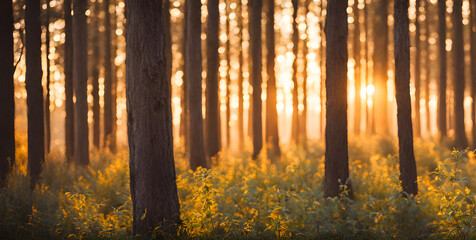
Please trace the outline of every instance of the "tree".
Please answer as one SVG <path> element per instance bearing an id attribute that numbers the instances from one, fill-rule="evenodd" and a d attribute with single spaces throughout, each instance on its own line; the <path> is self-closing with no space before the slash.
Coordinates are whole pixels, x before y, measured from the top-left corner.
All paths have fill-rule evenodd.
<path id="1" fill-rule="evenodd" d="M 262 74 L 261 76 L 262 66 L 261 32 L 261 22 L 262 0 L 249 0 L 249 13 L 250 51 L 251 57 L 250 80 L 253 91 L 252 94 L 252 127 L 253 151 L 252 158 L 256 159 L 260 152 L 263 146 L 262 139 L 262 113 L 261 90 Z"/>
<path id="2" fill-rule="evenodd" d="M 0 188 L 4 186 L 7 176 L 11 169 L 15 160 L 15 146 L 14 125 L 15 115 L 14 92 L 14 81 L 13 77 L 14 73 L 14 67 L 13 63 L 14 59 L 13 30 L 13 9 L 11 0 L 5 0 L 0 2 L 0 57 L 0 72 L 2 73 L 0 76 L 0 112 L 3 112 L 0 116 L 0 144 Z"/>
<path id="3" fill-rule="evenodd" d="M 180 135 L 184 142 L 183 145 L 186 153 L 189 148 L 189 126 L 188 93 L 187 66 L 186 55 L 187 41 L 188 23 L 187 25 L 188 13 L 188 5 L 186 0 L 183 7 L 184 14 L 183 27 L 182 50 L 183 64 L 182 68 L 183 72 L 182 83 L 182 91 L 181 108 L 182 108 L 180 124 Z"/>
<path id="4" fill-rule="evenodd" d="M 166 61 L 167 65 L 166 69 L 168 81 L 171 83 L 172 71 L 172 63 L 173 65 L 172 56 L 172 41 L 171 26 L 170 5 L 170 0 L 164 0 L 163 3 L 163 12 L 165 27 L 166 45 L 166 49 L 165 47 L 166 53 Z"/>
<path id="5" fill-rule="evenodd" d="M 415 135 L 420 138 L 421 135 L 421 115 L 420 110 L 421 88 L 421 42 L 420 25 L 419 21 L 421 0 L 416 0 L 416 4 L 415 31 L 415 43 L 416 47 L 415 60 L 415 114 Z"/>
<path id="6" fill-rule="evenodd" d="M 446 0 L 438 0 L 438 19 L 439 23 L 438 26 L 439 30 L 438 34 L 439 36 L 438 40 L 440 67 L 439 65 L 440 72 L 438 88 L 438 128 L 440 135 L 441 141 L 447 137 L 446 109 L 446 79 L 447 75 L 446 64 L 446 6 Z"/>
<path id="7" fill-rule="evenodd" d="M 292 66 L 293 70 L 292 78 L 293 84 L 293 88 L 292 92 L 293 98 L 292 128 L 291 136 L 292 140 L 295 144 L 300 144 L 300 139 L 299 132 L 300 134 L 299 126 L 300 128 L 299 117 L 299 112 L 298 87 L 299 89 L 298 82 L 298 60 L 299 38 L 299 32 L 297 26 L 297 16 L 299 5 L 299 0 L 292 0 L 293 10 L 293 20 L 292 27 L 293 31 L 292 35 L 293 51 L 294 58 Z"/>
<path id="8" fill-rule="evenodd" d="M 361 89 L 361 65 L 360 30 L 360 18 L 359 9 L 358 4 L 359 6 L 358 0 L 355 0 L 353 9 L 354 15 L 354 34 L 353 45 L 355 65 L 354 71 L 355 85 L 355 103 L 354 101 L 355 106 L 354 127 L 354 131 L 356 135 L 360 135 L 361 111 L 361 99 L 360 95 Z"/>
<path id="9" fill-rule="evenodd" d="M 340 0 L 327 2 L 327 7 L 326 26 L 325 31 L 327 43 L 326 54 L 326 97 L 327 95 L 326 111 L 325 146 L 326 146 L 325 161 L 324 194 L 329 197 L 337 197 L 341 191 L 340 185 L 347 185 L 350 189 L 348 159 L 347 111 L 347 63 L 348 59 L 347 44 L 348 27 L 347 22 L 347 1 Z"/>
<path id="10" fill-rule="evenodd" d="M 204 146 L 203 127 L 202 104 L 202 81 L 201 74 L 202 70 L 201 57 L 201 1 L 188 1 L 188 17 L 187 22 L 188 26 L 187 37 L 187 54 L 186 58 L 187 64 L 188 95 L 189 105 L 189 126 L 190 130 L 189 134 L 190 148 L 190 154 L 189 158 L 191 170 L 194 170 L 199 167 L 207 168 L 207 161 Z M 212 126 L 216 128 L 218 126 Z"/>
<path id="11" fill-rule="evenodd" d="M 453 60 L 454 68 L 454 105 L 455 133 L 455 147 L 460 148 L 464 148 L 468 147 L 468 141 L 466 137 L 465 129 L 464 116 L 464 91 L 465 87 L 464 64 L 463 33 L 462 14 L 462 0 L 455 0 L 453 8 L 453 20 L 454 32 L 453 37 L 454 61 Z"/>
<path id="12" fill-rule="evenodd" d="M 225 51 L 227 67 L 226 74 L 226 122 L 225 126 L 226 132 L 226 140 L 227 146 L 230 150 L 231 148 L 231 135 L 230 131 L 231 115 L 231 77 L 230 72 L 231 68 L 230 45 L 231 38 L 230 37 L 230 5 L 229 5 L 227 0 L 225 0 L 225 6 L 226 24 L 225 31 L 227 38 L 227 40 L 225 44 Z"/>
<path id="13" fill-rule="evenodd" d="M 65 121 L 65 152 L 66 158 L 68 163 L 71 163 L 74 157 L 74 122 L 75 116 L 74 112 L 73 91 L 73 44 L 72 27 L 71 4 L 71 0 L 64 0 L 63 6 L 64 10 L 65 20 L 65 32 L 64 55 L 64 63 L 65 85 L 65 110 L 66 114 Z"/>
<path id="14" fill-rule="evenodd" d="M 51 80 L 50 71 L 50 61 L 49 57 L 50 49 L 50 32 L 49 28 L 50 16 L 50 0 L 46 0 L 46 21 L 45 26 L 46 32 L 45 37 L 46 59 L 46 93 L 44 109 L 45 119 L 45 138 L 46 152 L 50 154 L 51 144 L 51 135 L 50 114 L 50 108 L 49 110 L 50 102 L 50 78 Z"/>
<path id="15" fill-rule="evenodd" d="M 388 0 L 378 0 L 377 2 L 376 17 L 374 33 L 374 49 L 378 49 L 374 53 L 373 60 L 374 64 L 373 71 L 373 78 L 376 91 L 374 101 L 375 111 L 379 112 L 378 117 L 377 132 L 380 134 L 387 134 L 389 130 L 388 124 L 387 95 L 387 85 L 388 53 L 388 47 L 389 43 L 388 36 L 388 26 L 387 22 L 388 14 Z"/>
<path id="16" fill-rule="evenodd" d="M 238 134 L 239 148 L 243 150 L 244 140 L 244 119 L 243 102 L 244 104 L 243 95 L 243 79 L 244 81 L 243 72 L 243 66 L 244 62 L 243 55 L 243 26 L 244 28 L 243 21 L 243 6 L 241 0 L 238 3 L 238 7 L 237 13 L 238 11 L 239 44 L 239 57 L 238 55 L 239 66 L 238 73 L 239 71 L 238 80 Z"/>
<path id="17" fill-rule="evenodd" d="M 42 73 L 41 60 L 41 33 L 40 10 L 40 0 L 31 0 L 26 2 L 25 15 L 25 22 L 26 58 L 26 80 L 27 102 L 28 128 L 28 171 L 30 175 L 30 186 L 33 190 L 40 176 L 45 156 L 45 151 L 43 101 Z"/>
<path id="18" fill-rule="evenodd" d="M 324 7 L 323 1 L 320 1 L 319 12 L 319 24 L 320 38 L 321 36 L 320 43 L 319 51 L 320 57 L 319 65 L 320 71 L 320 86 L 319 91 L 320 107 L 320 135 L 322 138 L 325 134 L 325 123 L 324 125 L 325 119 L 324 120 L 325 113 L 325 70 L 324 72 L 325 64 L 325 51 L 324 47 L 325 47 L 324 43 L 325 35 L 324 27 L 325 21 L 325 16 L 323 15 Z"/>
<path id="19" fill-rule="evenodd" d="M 305 147 L 307 144 L 307 111 L 308 107 L 307 102 L 308 97 L 307 92 L 308 67 L 308 55 L 309 51 L 308 46 L 309 34 L 308 30 L 309 24 L 307 20 L 307 16 L 309 12 L 309 7 L 312 1 L 313 0 L 305 0 L 305 14 L 304 12 L 305 19 L 305 30 L 306 39 L 303 40 L 303 70 L 304 68 L 303 75 L 303 82 L 302 86 L 303 90 L 303 108 L 302 112 L 300 116 L 300 135 Z"/>
<path id="20" fill-rule="evenodd" d="M 92 18 L 94 24 L 92 24 L 93 30 L 92 42 L 92 65 L 91 63 L 92 71 L 92 90 L 91 94 L 93 98 L 93 105 L 92 109 L 93 115 L 93 144 L 96 149 L 100 149 L 100 110 L 99 87 L 99 79 L 100 53 L 99 38 L 100 40 L 99 24 L 100 8 L 99 1 L 95 1 L 93 6 L 94 14 Z M 108 0 L 104 1 L 107 2 Z"/>
<path id="21" fill-rule="evenodd" d="M 126 0 L 127 9 L 126 11 L 128 24 L 126 53 L 128 61 L 126 68 L 126 88 L 128 123 L 128 134 L 130 157 L 130 179 L 131 195 L 133 206 L 133 234 L 139 234 L 143 235 L 154 231 L 156 226 L 160 232 L 176 235 L 176 225 L 180 220 L 180 208 L 177 194 L 176 177 L 173 150 L 172 121 L 170 82 L 166 74 L 165 34 L 162 7 L 162 1 L 136 0 Z M 192 6 L 194 1 L 190 1 Z"/>
<path id="22" fill-rule="evenodd" d="M 395 21 L 394 34 L 395 47 L 394 51 L 395 55 L 395 89 L 397 105 L 397 116 L 398 128 L 399 150 L 400 172 L 400 179 L 402 186 L 404 192 L 415 195 L 418 193 L 416 164 L 414 155 L 411 110 L 410 83 L 410 54 L 409 31 L 409 23 L 408 14 L 409 0 L 395 0 L 394 7 L 394 17 Z"/>
<path id="23" fill-rule="evenodd" d="M 104 9 L 105 13 L 104 22 L 105 27 L 104 58 L 104 67 L 105 65 L 104 74 L 104 138 L 104 146 L 109 149 L 111 149 L 112 141 L 114 115 L 113 112 L 113 104 L 115 104 L 115 101 L 113 97 L 113 76 L 112 65 L 113 61 L 112 57 L 112 49 L 111 26 L 111 17 L 110 0 L 104 0 Z"/>
<path id="24" fill-rule="evenodd" d="M 206 119 L 207 141 L 207 152 L 209 156 L 214 156 L 220 151 L 220 118 L 218 94 L 218 77 L 219 57 L 218 53 L 219 41 L 219 0 L 209 0 L 207 6 L 208 10 L 207 27 L 207 67 L 206 90 L 206 112 L 207 110 Z M 193 64 L 197 64 L 197 62 L 193 62 Z M 200 70 L 197 74 L 201 74 Z M 200 52 L 200 49 L 196 50 Z M 190 110 L 192 110 L 191 106 Z"/>
<path id="25" fill-rule="evenodd" d="M 88 0 L 73 0 L 73 9 L 74 13 L 73 20 L 73 32 L 74 36 L 73 49 L 74 53 L 73 60 L 73 77 L 76 101 L 75 104 L 75 115 L 76 119 L 75 122 L 74 157 L 76 164 L 83 166 L 89 165 L 89 153 L 88 124 L 87 120 L 88 114 L 87 89 L 87 68 L 88 64 L 87 41 L 88 37 L 87 26 L 87 20 L 86 11 L 88 7 Z"/>
<path id="26" fill-rule="evenodd" d="M 275 25 L 274 16 L 274 0 L 268 0 L 268 7 L 266 29 L 267 62 L 267 73 L 268 77 L 267 84 L 266 116 L 266 139 L 268 147 L 272 150 L 272 153 L 278 156 L 280 155 L 279 139 L 278 124 L 278 118 L 276 106 L 277 99 L 276 87 L 275 64 L 275 40 L 274 23 Z"/>
<path id="27" fill-rule="evenodd" d="M 470 25 L 471 33 L 470 37 L 471 47 L 471 93 L 472 99 L 476 99 L 476 44 L 476 31 L 475 29 L 476 25 L 475 20 L 476 22 L 476 4 L 474 1 L 470 1 L 470 10 L 471 8 L 470 17 Z M 471 106 L 472 128 L 473 147 L 476 146 L 476 111 L 475 102 L 473 102 Z"/>
<path id="28" fill-rule="evenodd" d="M 425 71 L 426 75 L 425 80 L 425 98 L 426 120 L 426 129 L 428 133 L 428 136 L 431 136 L 431 131 L 430 110 L 429 104 L 430 100 L 430 85 L 432 74 L 431 70 L 430 47 L 429 39 L 430 37 L 430 18 L 431 20 L 430 8 L 429 8 L 431 3 L 427 0 L 425 3 L 425 45 L 424 43 L 425 49 Z"/>

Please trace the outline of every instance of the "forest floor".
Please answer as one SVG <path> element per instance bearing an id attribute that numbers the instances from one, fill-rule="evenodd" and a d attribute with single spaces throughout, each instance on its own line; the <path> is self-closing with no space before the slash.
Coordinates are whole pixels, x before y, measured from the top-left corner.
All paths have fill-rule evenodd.
<path id="1" fill-rule="evenodd" d="M 457 152 L 428 141 L 416 141 L 415 148 L 419 179 L 419 193 L 416 197 L 410 196 L 404 197 L 399 184 L 398 161 L 396 139 L 361 138 L 350 140 L 349 148 L 351 177 L 354 199 L 348 198 L 346 192 L 337 198 L 323 198 L 322 181 L 324 173 L 324 145 L 319 142 L 308 142 L 307 147 L 290 146 L 283 150 L 281 158 L 271 161 L 264 152 L 257 161 L 251 160 L 249 151 L 236 154 L 224 153 L 219 156 L 211 170 L 201 169 L 194 172 L 188 170 L 188 162 L 181 148 L 177 148 L 175 157 L 182 224 L 179 228 L 179 239 L 313 239 L 317 238 L 346 239 L 391 239 L 395 238 L 414 239 L 476 239 L 475 193 L 476 189 L 476 158 L 473 152 Z M 26 142 L 17 143 L 17 162 L 7 188 L 0 191 L 0 239 L 132 239 L 130 230 L 132 222 L 127 148 L 116 154 L 101 151 L 92 153 L 91 165 L 88 169 L 76 170 L 66 166 L 63 155 L 53 153 L 47 157 L 39 187 L 30 193 L 26 165 Z"/>

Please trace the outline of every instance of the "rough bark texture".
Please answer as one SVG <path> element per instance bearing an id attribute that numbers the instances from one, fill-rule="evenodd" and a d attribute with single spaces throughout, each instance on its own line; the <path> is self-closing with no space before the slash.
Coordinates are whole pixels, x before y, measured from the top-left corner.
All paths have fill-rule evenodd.
<path id="1" fill-rule="evenodd" d="M 241 1 L 238 1 L 238 17 L 239 39 L 239 54 L 238 58 L 239 63 L 238 76 L 238 118 L 238 133 L 239 149 L 243 149 L 244 145 L 244 117 L 243 102 L 244 104 L 243 95 L 243 79 L 244 81 L 243 72 L 244 59 L 243 54 L 243 16 L 242 18 L 243 12 L 243 6 Z"/>
<path id="2" fill-rule="evenodd" d="M 110 149 L 111 145 L 113 128 L 113 106 L 114 102 L 113 95 L 112 70 L 112 66 L 113 60 L 111 56 L 112 54 L 111 20 L 110 5 L 110 0 L 104 0 L 104 6 L 105 14 L 104 21 L 105 29 L 104 36 L 105 34 L 104 51 L 104 67 L 105 65 L 104 74 L 104 146 Z"/>
<path id="3" fill-rule="evenodd" d="M 463 36 L 462 11 L 462 0 L 455 0 L 453 8 L 453 27 L 454 25 L 453 44 L 454 56 L 455 58 L 453 62 L 454 70 L 454 105 L 455 133 L 455 147 L 461 149 L 468 147 L 468 141 L 466 137 L 464 119 L 464 100 L 465 78 L 464 74 L 465 68 L 464 59 Z"/>
<path id="4" fill-rule="evenodd" d="M 353 46 L 354 54 L 353 52 L 355 63 L 354 73 L 355 85 L 355 99 L 354 104 L 355 104 L 354 127 L 354 132 L 356 135 L 360 135 L 361 113 L 361 98 L 360 94 L 361 90 L 361 57 L 360 52 L 361 54 L 360 39 L 360 17 L 358 5 L 358 0 L 354 2 L 353 13 L 354 11 L 354 33 Z"/>
<path id="5" fill-rule="evenodd" d="M 274 16 L 274 0 L 268 0 L 266 32 L 267 60 L 267 73 L 268 77 L 267 84 L 266 116 L 266 138 L 267 144 L 269 148 L 274 155 L 280 155 L 279 139 L 278 124 L 278 118 L 276 106 L 277 101 L 275 67 L 275 40 L 274 23 L 275 25 Z"/>
<path id="6" fill-rule="evenodd" d="M 45 150 L 43 102 L 42 72 L 41 63 L 41 32 L 40 9 L 40 0 L 31 0 L 26 2 L 25 18 L 26 62 L 26 80 L 27 102 L 28 128 L 28 171 L 31 178 L 30 186 L 33 189 L 40 175 L 44 161 L 45 154 Z"/>
<path id="7" fill-rule="evenodd" d="M 170 83 L 166 75 L 165 33 L 162 12 L 162 1 L 136 0 L 126 0 L 128 24 L 126 54 L 127 54 L 126 89 L 128 120 L 128 134 L 130 157 L 130 184 L 133 207 L 133 234 L 139 234 L 143 235 L 151 232 L 157 227 L 159 236 L 164 237 L 176 234 L 176 225 L 180 220 L 180 208 L 177 194 L 176 177 L 174 164 Z"/>
<path id="8" fill-rule="evenodd" d="M 473 149 L 476 145 L 476 90 L 476 28 L 475 30 L 476 25 L 475 20 L 476 22 L 476 4 L 474 1 L 470 1 L 470 6 L 471 10 L 470 17 L 470 24 L 471 34 L 470 38 L 471 46 L 471 94 L 473 101 L 471 107 L 472 129 Z"/>
<path id="9" fill-rule="evenodd" d="M 204 145 L 203 127 L 202 104 L 202 79 L 201 74 L 202 70 L 201 51 L 201 2 L 199 1 L 188 1 L 188 10 L 187 55 L 186 59 L 187 63 L 187 72 L 189 103 L 189 123 L 190 131 L 189 135 L 190 147 L 190 154 L 189 158 L 191 170 L 194 170 L 199 167 L 207 168 L 207 163 Z M 218 126 L 212 126 L 215 128 Z"/>
<path id="10" fill-rule="evenodd" d="M 207 67 L 206 90 L 206 112 L 207 148 L 207 152 L 209 156 L 214 156 L 220 151 L 220 117 L 218 93 L 218 77 L 219 57 L 218 53 L 219 43 L 219 0 L 209 0 L 207 6 L 208 10 L 207 29 Z"/>
<path id="11" fill-rule="evenodd" d="M 73 20 L 73 32 L 74 36 L 73 49 L 74 53 L 73 60 L 73 77 L 76 101 L 75 104 L 75 124 L 74 155 L 75 163 L 82 166 L 85 166 L 89 164 L 89 153 L 88 124 L 87 120 L 88 114 L 87 89 L 87 68 L 88 64 L 87 41 L 88 37 L 87 24 L 87 17 L 85 13 L 88 7 L 88 3 L 87 0 L 73 0 L 73 9 L 74 13 Z"/>
<path id="12" fill-rule="evenodd" d="M 298 64 L 299 37 L 299 32 L 297 26 L 297 16 L 299 5 L 299 0 L 292 0 L 293 10 L 293 20 L 292 27 L 293 31 L 292 35 L 293 51 L 294 58 L 292 66 L 293 70 L 292 76 L 293 86 L 292 94 L 293 96 L 293 104 L 292 123 L 291 140 L 296 144 L 300 144 L 300 138 L 299 134 L 300 132 L 299 127 L 300 129 L 299 118 L 299 111 L 298 107 L 299 103 L 298 96 Z"/>
<path id="13" fill-rule="evenodd" d="M 420 13 L 419 9 L 421 4 L 421 0 L 416 0 L 416 7 L 415 30 L 415 43 L 416 47 L 415 58 L 415 66 L 414 64 L 415 72 L 415 119 L 414 123 L 415 127 L 415 137 L 421 137 L 421 115 L 420 111 L 421 89 L 421 55 L 420 26 L 419 19 Z"/>
<path id="14" fill-rule="evenodd" d="M 438 0 L 438 22 L 439 20 L 438 28 L 439 28 L 438 32 L 439 64 L 440 74 L 439 78 L 438 89 L 438 128 L 441 141 L 447 137 L 446 104 L 446 97 L 447 67 L 445 43 L 446 37 L 446 0 Z"/>
<path id="15" fill-rule="evenodd" d="M 252 158 L 256 159 L 260 152 L 263 146 L 262 137 L 262 113 L 261 90 L 262 74 L 261 76 L 262 66 L 261 32 L 261 22 L 262 0 L 249 0 L 249 17 L 250 47 L 251 60 L 250 75 L 251 85 L 253 90 L 252 97 L 252 127 L 253 151 Z"/>
<path id="16" fill-rule="evenodd" d="M 99 1 L 94 2 L 94 14 L 92 17 L 93 23 L 91 26 L 93 29 L 93 34 L 91 42 L 93 46 L 92 51 L 93 51 L 92 58 L 92 65 L 91 63 L 92 71 L 92 90 L 91 94 L 93 98 L 93 105 L 92 109 L 93 115 L 93 144 L 96 149 L 100 149 L 100 109 L 99 86 L 99 71 L 100 61 L 99 32 L 99 22 L 100 8 Z"/>
<path id="17" fill-rule="evenodd" d="M 418 193 L 416 164 L 414 155 L 411 110 L 410 83 L 410 54 L 409 31 L 409 23 L 408 14 L 409 0 L 395 0 L 394 7 L 394 11 L 395 27 L 394 31 L 395 43 L 395 83 L 397 107 L 398 136 L 399 140 L 400 179 L 402 186 L 404 192 L 415 195 Z"/>
<path id="18" fill-rule="evenodd" d="M 0 113 L 0 133 L 0 188 L 4 186 L 6 178 L 15 160 L 15 147 L 14 124 L 15 114 L 14 91 L 14 81 L 13 77 L 14 71 L 13 63 L 14 59 L 13 30 L 13 15 L 12 0 L 5 0 L 0 2 L 0 57 L 0 72 L 2 73 L 0 76 Z"/>
<path id="19" fill-rule="evenodd" d="M 378 134 L 386 134 L 389 132 L 389 128 L 387 112 L 388 105 L 387 96 L 387 83 L 388 75 L 387 77 L 388 63 L 388 48 L 389 44 L 388 35 L 388 26 L 387 22 L 388 14 L 388 0 L 379 0 L 375 3 L 377 4 L 376 13 L 376 19 L 374 23 L 374 42 L 375 48 L 373 59 L 374 65 L 373 70 L 373 79 L 375 87 L 374 101 L 375 111 L 378 112 L 376 128 Z"/>
<path id="20" fill-rule="evenodd" d="M 326 145 L 325 162 L 324 195 L 330 197 L 335 197 L 339 195 L 340 191 L 340 185 L 347 185 L 350 187 L 349 177 L 348 156 L 347 114 L 347 63 L 348 59 L 347 44 L 348 27 L 347 22 L 347 1 L 343 0 L 337 0 L 327 2 L 327 12 L 325 34 L 326 32 L 326 94 L 327 98 L 326 105 L 326 120 L 325 145 Z"/>
<path id="21" fill-rule="evenodd" d="M 68 164 L 72 162 L 74 157 L 74 122 L 75 116 L 74 112 L 73 91 L 73 44 L 72 27 L 71 4 L 71 0 L 64 0 L 63 6 L 64 10 L 65 25 L 64 62 L 65 86 L 65 110 L 66 114 L 65 119 L 65 153 Z"/>
<path id="22" fill-rule="evenodd" d="M 46 152 L 49 153 L 51 148 L 51 135 L 50 114 L 50 108 L 49 110 L 50 102 L 50 81 L 51 77 L 50 72 L 50 62 L 49 58 L 50 46 L 50 33 L 49 29 L 50 15 L 50 0 L 46 0 L 46 21 L 45 26 L 46 32 L 45 36 L 46 62 L 46 92 L 44 108 L 45 120 L 45 144 Z"/>

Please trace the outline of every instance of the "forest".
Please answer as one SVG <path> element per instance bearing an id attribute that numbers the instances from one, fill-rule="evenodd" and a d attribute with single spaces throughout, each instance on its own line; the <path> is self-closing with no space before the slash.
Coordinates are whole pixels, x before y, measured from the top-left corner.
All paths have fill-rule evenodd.
<path id="1" fill-rule="evenodd" d="M 0 239 L 476 239 L 476 0 L 0 0 Z"/>

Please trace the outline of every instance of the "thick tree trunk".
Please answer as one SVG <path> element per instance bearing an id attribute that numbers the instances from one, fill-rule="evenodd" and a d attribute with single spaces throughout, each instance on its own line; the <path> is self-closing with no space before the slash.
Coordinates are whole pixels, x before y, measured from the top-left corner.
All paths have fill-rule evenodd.
<path id="1" fill-rule="evenodd" d="M 453 8 L 453 24 L 454 28 L 453 43 L 454 54 L 455 58 L 453 63 L 454 69 L 454 105 L 455 133 L 455 147 L 462 149 L 468 147 L 468 141 L 466 137 L 464 118 L 464 97 L 465 81 L 464 70 L 465 66 L 464 61 L 463 35 L 462 12 L 462 0 L 455 0 Z"/>
<path id="2" fill-rule="evenodd" d="M 446 84 L 447 80 L 446 59 L 446 0 L 438 0 L 438 13 L 439 29 L 438 35 L 439 55 L 440 67 L 439 65 L 440 72 L 438 88 L 438 128 L 440 136 L 440 140 L 444 140 L 447 136 L 446 105 Z"/>
<path id="3" fill-rule="evenodd" d="M 92 59 L 92 65 L 91 63 L 92 71 L 92 90 L 91 94 L 93 98 L 93 105 L 92 109 L 93 115 L 93 144 L 96 149 L 100 149 L 100 110 L 99 87 L 99 80 L 100 52 L 99 41 L 100 37 L 99 26 L 99 22 L 100 8 L 99 1 L 94 2 L 94 11 L 95 13 L 92 18 L 94 24 L 92 24 L 93 29 L 92 46 L 93 44 L 92 52 L 93 50 Z"/>
<path id="4" fill-rule="evenodd" d="M 399 143 L 400 178 L 404 192 L 415 195 L 418 193 L 416 164 L 414 155 L 411 110 L 410 83 L 410 54 L 409 31 L 409 23 L 408 14 L 409 0 L 395 0 L 394 7 L 394 11 L 395 27 L 394 31 L 395 43 L 395 84 L 397 107 L 398 133 Z"/>
<path id="5" fill-rule="evenodd" d="M 261 90 L 262 74 L 261 76 L 262 66 L 261 32 L 261 22 L 262 0 L 249 0 L 249 21 L 250 43 L 251 62 L 250 75 L 251 85 L 253 89 L 252 98 L 252 127 L 253 151 L 252 158 L 256 160 L 263 146 L 262 137 L 262 113 Z"/>
<path id="6" fill-rule="evenodd" d="M 182 83 L 182 91 L 181 108 L 182 108 L 180 124 L 180 131 L 181 139 L 183 140 L 183 144 L 185 153 L 187 153 L 189 148 L 189 123 L 188 92 L 187 67 L 187 63 L 186 59 L 187 55 L 186 51 L 187 49 L 187 39 L 188 23 L 187 25 L 188 17 L 188 5 L 186 0 L 183 7 L 184 14 L 183 25 L 182 53 L 183 59 L 183 64 L 182 68 L 183 72 Z"/>
<path id="7" fill-rule="evenodd" d="M 326 106 L 326 129 L 325 138 L 326 142 L 325 163 L 324 192 L 325 196 L 332 197 L 338 196 L 341 191 L 340 185 L 346 185 L 350 188 L 348 160 L 347 111 L 347 63 L 348 59 L 347 44 L 348 29 L 347 20 L 347 1 L 342 0 L 330 1 L 327 3 L 326 32 L 326 92 L 327 99 Z"/>
<path id="8" fill-rule="evenodd" d="M 374 32 L 374 42 L 375 48 L 373 60 L 374 63 L 373 68 L 373 77 L 375 88 L 374 101 L 375 111 L 378 112 L 378 118 L 376 119 L 378 122 L 375 126 L 378 134 L 387 134 L 389 131 L 388 116 L 387 83 L 388 75 L 387 77 L 388 63 L 388 47 L 389 43 L 388 36 L 388 26 L 387 22 L 388 14 L 388 0 L 380 0 L 377 2 L 376 17 Z"/>
<path id="9" fill-rule="evenodd" d="M 15 161 L 15 145 L 14 126 L 15 114 L 14 91 L 14 78 L 13 80 L 14 70 L 13 64 L 14 58 L 13 31 L 13 9 L 11 0 L 5 0 L 0 2 L 0 57 L 0 72 L 2 73 L 0 76 L 0 112 L 3 112 L 0 115 L 0 139 L 0 189 L 6 185 L 5 181 Z"/>
<path id="10" fill-rule="evenodd" d="M 51 147 L 51 135 L 50 114 L 50 108 L 49 110 L 50 102 L 50 81 L 51 77 L 50 72 L 50 62 L 49 58 L 50 46 L 50 33 L 49 29 L 50 15 L 50 0 L 46 0 L 46 20 L 45 27 L 46 31 L 45 38 L 46 62 L 46 93 L 44 109 L 45 117 L 45 145 L 46 153 L 50 153 Z"/>
<path id="11" fill-rule="evenodd" d="M 271 151 L 274 155 L 279 156 L 280 154 L 279 138 L 278 125 L 278 118 L 276 106 L 277 101 L 275 67 L 275 37 L 274 26 L 275 22 L 274 17 L 274 0 L 268 0 L 266 31 L 267 60 L 267 73 L 268 77 L 267 84 L 266 117 L 266 138 L 267 144 Z"/>
<path id="12" fill-rule="evenodd" d="M 415 58 L 415 66 L 414 64 L 415 72 L 415 119 L 414 123 L 415 127 L 415 137 L 421 137 L 421 115 L 420 111 L 421 89 L 421 39 L 419 18 L 420 14 L 419 10 L 421 5 L 421 0 L 416 0 L 416 6 L 415 29 L 415 43 L 416 47 Z"/>
<path id="13" fill-rule="evenodd" d="M 300 128 L 299 119 L 299 112 L 298 105 L 299 107 L 298 90 L 299 86 L 298 85 L 298 61 L 299 39 L 299 32 L 297 26 L 297 16 L 299 5 L 299 0 L 292 0 L 293 10 L 293 20 L 292 27 L 293 31 L 292 35 L 293 51 L 294 58 L 292 66 L 293 70 L 292 78 L 293 84 L 293 88 L 292 92 L 293 98 L 292 128 L 291 137 L 292 141 L 296 144 L 300 144 L 300 139 L 299 132 L 300 134 L 299 126 Z"/>
<path id="14" fill-rule="evenodd" d="M 112 66 L 113 63 L 112 54 L 111 19 L 110 4 L 110 0 L 104 0 L 104 9 L 105 13 L 104 22 L 105 27 L 104 58 L 104 64 L 105 68 L 104 71 L 104 147 L 110 149 L 111 147 L 112 136 L 113 128 L 113 104 L 115 104 L 113 100 L 113 86 L 112 73 L 113 75 Z"/>
<path id="15" fill-rule="evenodd" d="M 218 93 L 218 77 L 219 57 L 218 53 L 219 43 L 219 0 L 209 0 L 207 6 L 208 10 L 207 29 L 207 65 L 206 92 L 206 111 L 207 151 L 208 155 L 212 157 L 218 153 L 220 149 L 220 115 Z M 198 64 L 194 62 L 190 62 L 193 64 Z M 200 49 L 196 50 L 200 52 Z M 199 72 L 196 74 L 200 74 L 200 70 Z M 190 109 L 192 112 L 192 107 Z"/>
<path id="16" fill-rule="evenodd" d="M 177 229 L 176 225 L 180 220 L 180 208 L 177 194 L 176 177 L 174 164 L 172 122 L 170 82 L 166 74 L 165 32 L 161 1 L 137 0 L 127 0 L 127 44 L 126 89 L 128 120 L 128 135 L 130 155 L 130 179 L 131 195 L 133 206 L 133 234 L 145 235 L 155 230 L 161 237 L 170 236 L 175 236 Z"/>
<path id="17" fill-rule="evenodd" d="M 361 90 L 361 57 L 360 52 L 361 54 L 360 39 L 360 17 L 358 5 L 358 0 L 355 0 L 353 9 L 354 15 L 354 38 L 353 45 L 355 65 L 354 71 L 355 87 L 355 99 L 354 104 L 355 104 L 354 127 L 354 132 L 357 136 L 360 134 L 361 114 L 361 98 L 360 94 Z"/>
<path id="18" fill-rule="evenodd" d="M 89 154 L 88 121 L 87 82 L 88 78 L 87 73 L 88 60 L 87 45 L 88 34 L 87 27 L 87 17 L 85 13 L 88 7 L 88 3 L 87 0 L 73 0 L 73 9 L 74 13 L 73 20 L 73 29 L 74 39 L 73 46 L 74 50 L 73 63 L 73 76 L 76 100 L 75 105 L 75 115 L 76 119 L 75 124 L 75 142 L 74 140 L 75 147 L 74 156 L 76 164 L 83 166 L 89 165 Z"/>
<path id="19" fill-rule="evenodd" d="M 42 71 L 41 64 L 41 41 L 40 0 L 31 0 L 26 2 L 25 14 L 26 48 L 26 80 L 28 124 L 28 171 L 31 178 L 30 187 L 33 189 L 40 176 L 45 156 L 45 149 L 43 103 Z"/>
<path id="20" fill-rule="evenodd" d="M 238 1 L 238 17 L 239 39 L 239 54 L 238 58 L 239 63 L 238 88 L 238 131 L 239 150 L 244 148 L 244 117 L 243 102 L 244 104 L 243 95 L 243 79 L 244 81 L 243 72 L 244 59 L 243 54 L 243 26 L 244 28 L 243 21 L 243 6 L 241 1 Z"/>
<path id="21" fill-rule="evenodd" d="M 187 42 L 187 72 L 189 103 L 190 108 L 189 109 L 190 143 L 190 154 L 189 158 L 191 170 L 194 170 L 199 167 L 208 167 L 204 146 L 203 127 L 202 104 L 202 81 L 201 72 L 202 68 L 201 51 L 201 1 L 188 1 L 188 23 Z M 212 126 L 215 128 L 218 126 Z"/>

